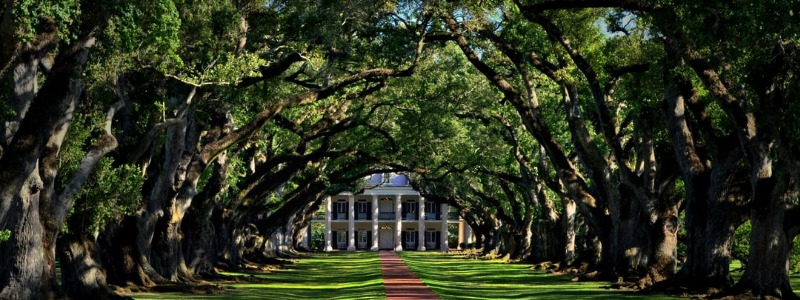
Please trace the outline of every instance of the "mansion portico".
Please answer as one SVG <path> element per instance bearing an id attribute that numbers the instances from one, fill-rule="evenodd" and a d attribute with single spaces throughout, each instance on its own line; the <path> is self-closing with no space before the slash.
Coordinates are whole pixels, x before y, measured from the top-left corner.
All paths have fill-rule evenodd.
<path id="1" fill-rule="evenodd" d="M 360 194 L 345 193 L 325 198 L 325 206 L 324 217 L 313 222 L 325 222 L 324 251 L 331 251 L 335 249 L 351 251 L 360 250 L 369 250 L 374 251 L 388 249 L 397 251 L 408 250 L 449 250 L 447 231 L 450 224 L 458 224 L 458 246 L 464 243 L 469 244 L 472 236 L 471 228 L 455 213 L 451 213 L 447 204 L 429 202 L 410 186 L 408 178 L 402 174 L 376 174 L 367 179 L 367 188 Z"/>

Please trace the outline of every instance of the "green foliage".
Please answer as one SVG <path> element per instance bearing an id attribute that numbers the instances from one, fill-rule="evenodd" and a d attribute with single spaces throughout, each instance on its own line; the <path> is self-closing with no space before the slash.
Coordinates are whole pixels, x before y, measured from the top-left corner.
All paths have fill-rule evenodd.
<path id="1" fill-rule="evenodd" d="M 12 93 L 6 91 L 12 91 L 13 87 L 12 72 L 5 72 L 4 74 L 0 74 L 0 90 L 5 92 L 0 92 L 0 120 L 7 120 L 16 115 L 13 109 L 9 104 L 8 100 Z"/>
<path id="2" fill-rule="evenodd" d="M 159 0 L 150 3 L 150 5 L 144 5 L 148 10 L 150 18 L 145 19 L 148 23 L 143 24 L 146 35 L 145 42 L 149 49 L 146 48 L 146 53 L 157 53 L 165 59 L 156 67 L 165 72 L 173 67 L 179 68 L 183 65 L 183 61 L 177 52 L 181 46 L 179 35 L 182 22 L 175 1 L 169 0 Z"/>
<path id="3" fill-rule="evenodd" d="M 80 1 L 74 0 L 49 0 L 45 1 L 29 0 L 23 0 L 21 1 L 15 1 L 13 13 L 18 29 L 17 33 L 20 39 L 25 42 L 31 41 L 41 30 L 50 30 L 41 27 L 54 27 L 60 38 L 67 41 L 74 39 L 76 33 L 72 31 L 72 26 L 78 23 L 81 16 Z"/>
<path id="4" fill-rule="evenodd" d="M 10 239 L 11 235 L 11 231 L 8 229 L 3 229 L 5 230 L 0 230 L 0 244 Z"/>
<path id="5" fill-rule="evenodd" d="M 104 157 L 100 161 L 82 188 L 75 196 L 75 203 L 69 217 L 73 219 L 66 224 L 77 224 L 77 227 L 66 227 L 65 230 L 82 231 L 90 233 L 102 229 L 108 222 L 133 213 L 138 207 L 141 201 L 141 188 L 145 179 L 138 167 L 130 165 L 115 165 L 112 157 Z M 94 143 L 92 128 L 101 128 L 104 121 L 102 113 L 89 116 L 82 114 L 77 114 L 73 120 L 74 124 L 68 133 L 59 155 L 60 173 L 64 175 L 58 177 L 57 192 L 65 187 L 80 164 L 81 160 L 86 153 L 85 146 Z"/>
<path id="6" fill-rule="evenodd" d="M 751 228 L 752 230 L 751 221 L 747 220 L 741 225 L 737 229 L 734 234 L 731 247 L 731 257 L 741 262 L 742 268 L 746 268 L 749 260 L 750 240 Z"/>
<path id="7" fill-rule="evenodd" d="M 130 165 L 112 166 L 112 158 L 103 158 L 94 171 L 93 175 L 78 195 L 80 199 L 76 203 L 73 213 L 73 217 L 79 218 L 81 226 L 87 232 L 95 232 L 104 228 L 109 222 L 117 220 L 124 216 L 133 215 L 141 204 L 142 197 L 141 190 L 144 179 L 138 167 Z"/>
<path id="8" fill-rule="evenodd" d="M 325 224 L 320 222 L 311 223 L 311 229 L 310 250 L 315 251 L 320 251 L 324 250 L 325 233 Z"/>

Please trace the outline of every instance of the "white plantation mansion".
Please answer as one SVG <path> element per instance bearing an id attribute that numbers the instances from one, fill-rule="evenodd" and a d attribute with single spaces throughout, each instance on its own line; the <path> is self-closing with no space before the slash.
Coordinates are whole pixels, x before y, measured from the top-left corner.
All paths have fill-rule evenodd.
<path id="1" fill-rule="evenodd" d="M 472 232 L 470 227 L 454 213 L 449 212 L 448 204 L 426 203 L 425 199 L 410 186 L 408 177 L 402 174 L 376 174 L 367 179 L 367 188 L 359 194 L 344 193 L 326 198 L 325 203 L 324 218 L 315 218 L 314 222 L 325 222 L 324 251 L 343 250 L 351 251 L 360 250 L 374 251 L 388 249 L 397 251 L 408 250 L 449 250 L 447 228 L 452 224 L 458 226 L 458 245 L 471 243 Z"/>

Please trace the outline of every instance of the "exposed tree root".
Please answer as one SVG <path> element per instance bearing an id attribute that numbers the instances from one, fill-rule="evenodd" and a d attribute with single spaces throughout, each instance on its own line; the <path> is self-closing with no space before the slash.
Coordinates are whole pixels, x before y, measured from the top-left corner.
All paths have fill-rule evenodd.
<path id="1" fill-rule="evenodd" d="M 115 292 L 121 295 L 120 298 L 103 298 L 106 299 L 133 299 L 126 295 L 134 295 L 140 293 L 180 293 L 196 295 L 211 295 L 224 294 L 233 287 L 226 286 L 213 283 L 206 280 L 211 280 L 219 282 L 236 283 L 254 283 L 269 282 L 269 279 L 257 276 L 257 275 L 266 274 L 273 270 L 281 269 L 282 266 L 293 262 L 282 259 L 272 258 L 276 264 L 257 264 L 250 262 L 246 263 L 242 268 L 231 270 L 246 274 L 244 276 L 240 275 L 229 275 L 221 274 L 218 269 L 212 274 L 206 275 L 203 280 L 194 280 L 182 282 L 171 282 L 163 283 L 153 286 L 143 286 L 131 285 L 122 287 L 120 286 L 113 286 Z"/>
<path id="2" fill-rule="evenodd" d="M 694 286 L 689 286 L 678 281 L 672 278 L 655 283 L 641 290 L 641 293 L 646 294 L 663 294 L 683 297 L 702 298 L 707 298 L 720 293 L 720 289 L 712 287 L 704 286 L 701 284 Z"/>
<path id="3" fill-rule="evenodd" d="M 139 293 L 178 293 L 193 294 L 197 295 L 202 294 L 221 294 L 232 288 L 214 284 L 207 283 L 197 284 L 178 283 L 172 282 L 174 283 L 162 284 L 152 287 L 131 286 L 125 287 L 115 287 L 115 291 L 120 294 L 127 295 L 131 295 Z"/>
<path id="4" fill-rule="evenodd" d="M 747 286 L 741 281 L 732 288 L 711 296 L 710 299 L 723 299 L 727 300 L 742 299 L 787 299 L 798 300 L 800 297 L 792 291 L 791 286 L 786 285 L 779 290 L 772 291 L 771 293 L 763 290 L 759 292 L 749 286 Z"/>

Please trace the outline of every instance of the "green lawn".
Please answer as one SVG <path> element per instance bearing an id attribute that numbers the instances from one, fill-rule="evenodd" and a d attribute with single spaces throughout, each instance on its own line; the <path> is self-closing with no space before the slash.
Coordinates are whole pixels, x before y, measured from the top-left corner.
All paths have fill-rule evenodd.
<path id="1" fill-rule="evenodd" d="M 531 270 L 527 264 L 511 264 L 496 260 L 476 260 L 464 259 L 438 252 L 408 252 L 399 254 L 422 281 L 443 299 L 583 299 L 681 299 L 673 297 L 654 295 L 638 295 L 632 292 L 606 289 L 601 287 L 608 283 L 588 282 L 571 282 L 567 276 L 556 276 L 547 274 L 543 271 Z"/>
<path id="2" fill-rule="evenodd" d="M 680 299 L 671 297 L 654 295 L 640 295 L 627 291 L 610 290 L 601 287 L 608 284 L 595 282 L 570 282 L 567 276 L 554 276 L 541 271 L 531 270 L 527 264 L 511 264 L 496 260 L 483 260 L 467 259 L 439 252 L 422 252 L 406 251 L 399 254 L 416 274 L 436 293 L 444 299 L 666 299 Z M 178 293 L 138 294 L 132 296 L 137 299 L 336 299 L 385 299 L 378 255 L 374 252 L 339 252 L 335 253 L 318 253 L 309 258 L 304 258 L 279 270 L 253 274 L 227 273 L 236 276 L 256 276 L 266 280 L 250 283 L 217 283 L 230 288 L 220 294 L 210 295 L 198 295 Z M 796 291 L 800 290 L 800 276 L 792 276 L 792 284 Z M 735 277 L 742 276 L 736 271 Z M 732 269 L 739 268 L 735 264 Z"/>
<path id="3" fill-rule="evenodd" d="M 191 295 L 174 293 L 154 294 L 137 294 L 132 296 L 136 299 L 309 299 L 385 299 L 378 254 L 374 252 L 359 252 L 351 253 L 340 252 L 338 253 L 319 253 L 310 258 L 299 259 L 296 263 L 288 265 L 283 269 L 254 275 L 268 279 L 264 282 L 244 283 L 223 283 L 223 285 L 233 287 L 218 295 Z M 227 273 L 227 275 L 250 276 L 247 274 Z"/>

